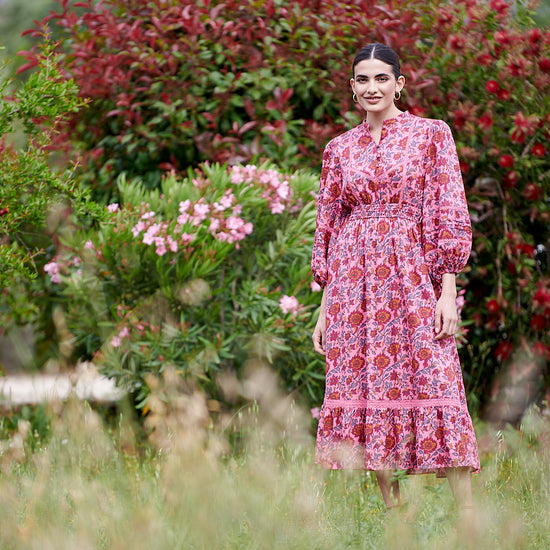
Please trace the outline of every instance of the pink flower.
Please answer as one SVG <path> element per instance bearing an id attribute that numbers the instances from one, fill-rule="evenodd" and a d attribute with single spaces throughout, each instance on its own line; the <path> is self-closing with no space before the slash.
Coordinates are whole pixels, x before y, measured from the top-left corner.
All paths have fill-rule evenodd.
<path id="1" fill-rule="evenodd" d="M 227 218 L 226 224 L 227 228 L 234 230 L 238 230 L 239 229 L 244 225 L 244 223 L 242 219 L 235 216 L 229 216 L 231 217 Z"/>
<path id="2" fill-rule="evenodd" d="M 144 222 L 140 220 L 131 230 L 134 237 L 136 238 L 141 232 L 145 230 L 146 226 Z"/>
<path id="3" fill-rule="evenodd" d="M 155 235 L 157 235 L 160 230 L 160 225 L 158 224 L 152 224 L 147 230 L 143 237 L 143 243 L 149 245 L 153 244 Z"/>
<path id="4" fill-rule="evenodd" d="M 182 243 L 182 244 L 186 245 L 193 241 L 194 239 L 194 234 L 189 234 L 185 232 L 181 235 L 180 239 Z"/>
<path id="5" fill-rule="evenodd" d="M 310 410 L 310 411 L 312 418 L 316 419 L 320 419 L 320 411 L 319 407 L 315 407 L 311 409 Z"/>
<path id="6" fill-rule="evenodd" d="M 294 315 L 298 312 L 299 304 L 298 300 L 293 296 L 282 295 L 284 296 L 280 299 L 279 306 L 284 314 L 291 313 Z"/>
<path id="7" fill-rule="evenodd" d="M 179 212 L 182 214 L 188 211 L 188 209 L 191 204 L 190 200 L 186 200 L 179 203 Z"/>
<path id="8" fill-rule="evenodd" d="M 205 216 L 208 214 L 209 210 L 209 206 L 206 204 L 201 204 L 199 203 L 194 206 L 194 212 L 196 215 Z"/>
<path id="9" fill-rule="evenodd" d="M 313 292 L 318 292 L 322 290 L 322 288 L 317 282 L 313 281 L 310 283 L 310 287 Z"/>
<path id="10" fill-rule="evenodd" d="M 164 237 L 160 236 L 162 237 L 156 237 L 155 239 L 156 251 L 155 251 L 157 255 L 162 256 L 167 252 L 166 243 Z"/>
<path id="11" fill-rule="evenodd" d="M 211 219 L 209 230 L 214 234 L 218 229 L 220 226 L 220 220 L 215 218 Z"/>
<path id="12" fill-rule="evenodd" d="M 123 327 L 119 333 L 118 337 L 121 339 L 129 336 L 129 331 L 128 327 Z"/>
<path id="13" fill-rule="evenodd" d="M 178 244 L 171 236 L 167 236 L 166 239 L 166 241 L 171 251 L 175 253 L 178 251 Z"/>
<path id="14" fill-rule="evenodd" d="M 219 203 L 214 203 L 214 209 L 217 211 L 223 211 L 231 207 L 235 198 L 235 197 L 231 191 L 227 191 L 225 195 L 221 198 Z"/>
<path id="15" fill-rule="evenodd" d="M 112 203 L 107 206 L 108 211 L 112 213 L 114 213 L 118 211 L 119 210 L 119 206 L 118 203 Z"/>
<path id="16" fill-rule="evenodd" d="M 60 272 L 60 268 L 59 264 L 54 261 L 45 264 L 43 269 L 50 277 L 52 283 L 56 283 L 57 284 L 61 283 Z"/>
<path id="17" fill-rule="evenodd" d="M 179 225 L 183 225 L 189 221 L 190 217 L 188 213 L 183 213 L 177 218 L 177 222 Z"/>
<path id="18" fill-rule="evenodd" d="M 121 344 L 121 340 L 119 336 L 115 336 L 111 339 L 110 344 L 113 348 L 118 348 Z"/>
<path id="19" fill-rule="evenodd" d="M 279 202 L 276 202 L 271 204 L 271 212 L 274 214 L 279 214 L 283 212 L 284 210 L 284 206 L 283 204 Z"/>
<path id="20" fill-rule="evenodd" d="M 208 205 L 203 203 L 198 203 L 194 205 L 194 215 L 190 218 L 191 222 L 194 226 L 198 226 L 203 221 L 207 218 L 210 209 Z"/>
<path id="21" fill-rule="evenodd" d="M 87 250 L 93 250 L 94 248 L 93 242 L 90 240 L 88 240 L 84 245 L 84 249 Z"/>

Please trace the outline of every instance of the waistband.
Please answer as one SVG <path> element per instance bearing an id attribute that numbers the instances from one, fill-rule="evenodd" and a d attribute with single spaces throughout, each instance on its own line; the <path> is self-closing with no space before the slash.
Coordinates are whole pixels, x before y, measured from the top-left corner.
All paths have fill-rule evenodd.
<path id="1" fill-rule="evenodd" d="M 401 218 L 417 222 L 421 220 L 422 216 L 421 208 L 409 204 L 395 203 L 377 203 L 369 204 L 361 203 L 354 206 L 350 214 L 350 218 L 360 219 L 363 218 L 379 218 L 383 217 L 396 218 Z"/>

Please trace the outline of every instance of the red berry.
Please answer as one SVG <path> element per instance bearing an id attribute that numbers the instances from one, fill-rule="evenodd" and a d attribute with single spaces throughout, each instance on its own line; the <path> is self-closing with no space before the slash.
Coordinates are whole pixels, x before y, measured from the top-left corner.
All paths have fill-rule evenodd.
<path id="1" fill-rule="evenodd" d="M 540 189 L 533 183 L 528 183 L 527 185 L 526 183 L 524 194 L 526 199 L 532 201 L 539 200 L 541 197 Z"/>
<path id="2" fill-rule="evenodd" d="M 519 176 L 517 172 L 515 171 L 510 171 L 505 175 L 504 180 L 504 187 L 508 189 L 515 186 L 519 180 Z"/>
<path id="3" fill-rule="evenodd" d="M 534 354 L 538 357 L 547 357 L 548 355 L 548 349 L 546 345 L 542 342 L 535 342 L 533 346 L 533 350 Z"/>
<path id="4" fill-rule="evenodd" d="M 498 360 L 502 362 L 506 360 L 510 355 L 513 350 L 513 344 L 509 342 L 500 342 L 495 351 L 495 356 Z"/>
<path id="5" fill-rule="evenodd" d="M 492 314 L 496 313 L 500 310 L 499 304 L 496 299 L 492 299 L 487 302 L 486 307 L 488 312 Z"/>
<path id="6" fill-rule="evenodd" d="M 504 154 L 498 159 L 498 163 L 501 167 L 506 168 L 512 168 L 514 164 L 514 160 L 512 156 L 510 155 Z"/>
<path id="7" fill-rule="evenodd" d="M 535 143 L 531 151 L 533 155 L 540 158 L 544 157 L 545 153 L 545 147 L 540 143 Z"/>
<path id="8" fill-rule="evenodd" d="M 544 315 L 538 314 L 534 316 L 533 317 L 530 324 L 533 329 L 538 330 L 544 330 L 544 329 L 546 325 L 546 318 Z"/>
<path id="9" fill-rule="evenodd" d="M 498 83 L 494 80 L 488 80 L 486 84 L 486 88 L 489 93 L 496 93 L 498 92 L 500 88 Z"/>

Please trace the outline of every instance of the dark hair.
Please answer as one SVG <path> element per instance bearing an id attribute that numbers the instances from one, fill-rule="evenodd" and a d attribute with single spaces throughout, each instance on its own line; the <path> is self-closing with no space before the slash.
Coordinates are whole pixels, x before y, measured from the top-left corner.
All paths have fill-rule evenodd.
<path id="1" fill-rule="evenodd" d="M 399 58 L 392 48 L 386 45 L 379 43 L 372 43 L 365 46 L 359 51 L 354 60 L 352 68 L 353 76 L 355 76 L 355 68 L 358 63 L 366 59 L 377 59 L 392 66 L 394 76 L 397 80 L 401 74 Z"/>

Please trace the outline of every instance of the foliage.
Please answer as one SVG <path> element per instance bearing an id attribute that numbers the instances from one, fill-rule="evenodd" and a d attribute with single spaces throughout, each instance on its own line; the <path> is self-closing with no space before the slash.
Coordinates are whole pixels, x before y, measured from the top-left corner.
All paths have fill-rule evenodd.
<path id="1" fill-rule="evenodd" d="M 163 179 L 161 191 L 147 191 L 137 182 L 119 181 L 119 191 L 124 206 L 108 205 L 109 216 L 95 231 L 67 233 L 57 255 L 44 268 L 66 314 L 66 327 L 75 340 L 74 358 L 94 356 L 104 372 L 137 393 L 138 407 L 145 407 L 149 389 L 145 381 L 148 374 L 162 372 L 167 365 L 173 365 L 188 378 L 195 379 L 211 398 L 218 398 L 217 379 L 220 373 L 241 372 L 250 361 L 265 360 L 280 372 L 289 391 L 299 389 L 307 399 L 318 402 L 322 398 L 323 366 L 313 351 L 310 337 L 313 327 L 312 313 L 318 298 L 310 291 L 312 282 L 309 263 L 315 216 L 315 202 L 310 194 L 316 183 L 315 175 L 296 172 L 291 178 L 269 167 L 204 165 L 200 171 L 192 172 L 184 180 L 173 174 Z"/>
<path id="2" fill-rule="evenodd" d="M 105 430 L 98 415 L 87 405 L 74 402 L 52 405 L 51 437 L 33 452 L 28 442 L 29 433 L 24 423 L 9 437 L 0 437 L 0 499 L 4 508 L 0 518 L 0 547 L 25 550 L 37 540 L 44 547 L 117 549 L 132 548 L 214 548 L 331 549 L 402 549 L 404 539 L 412 550 L 428 549 L 497 548 L 504 550 L 546 550 L 550 539 L 549 512 L 549 420 L 534 409 L 525 419 L 520 430 L 495 431 L 490 425 L 477 427 L 483 449 L 481 473 L 473 477 L 476 528 L 465 532 L 455 526 L 457 516 L 447 482 L 430 476 L 411 476 L 402 483 L 402 493 L 409 505 L 405 513 L 386 513 L 373 473 L 357 471 L 325 471 L 313 465 L 312 441 L 308 434 L 308 422 L 297 408 L 293 408 L 262 368 L 253 370 L 242 387 L 253 388 L 258 406 L 231 418 L 224 415 L 210 417 L 204 395 L 182 385 L 181 378 L 167 370 L 162 378 L 149 380 L 155 389 L 148 421 L 150 450 L 141 455 L 127 418 L 121 415 L 116 430 Z M 228 436 L 234 429 L 245 433 L 240 454 L 229 453 Z"/>
<path id="3" fill-rule="evenodd" d="M 60 0 L 61 13 L 49 15 L 44 21 L 57 24 L 67 36 L 63 55 L 65 72 L 78 83 L 82 96 L 93 100 L 89 108 L 76 115 L 58 141 L 83 154 L 84 176 L 100 197 L 117 191 L 111 188 L 119 173 L 140 177 L 147 187 L 158 187 L 162 173 L 172 169 L 183 170 L 204 161 L 239 163 L 267 157 L 282 167 L 319 166 L 322 150 L 329 138 L 359 120 L 360 114 L 352 111 L 351 93 L 345 93 L 350 74 L 350 61 L 355 51 L 366 41 L 394 42 L 403 57 L 403 68 L 408 77 L 408 106 L 425 105 L 436 80 L 419 62 L 419 39 L 432 37 L 435 0 L 403 0 L 375 5 L 368 1 L 327 0 L 283 2 L 276 0 L 232 0 L 228 2 L 179 0 L 153 0 L 143 4 L 128 0 L 103 0 L 99 2 Z M 38 60 L 34 52 L 22 52 L 32 65 Z M 31 32 L 40 35 L 40 27 Z"/>
<path id="4" fill-rule="evenodd" d="M 76 112 L 82 105 L 74 82 L 62 79 L 57 67 L 52 45 L 46 42 L 41 59 L 40 70 L 32 74 L 21 88 L 10 97 L 6 97 L 6 90 L 10 82 L 4 79 L 0 86 L 0 284 L 4 299 L 0 309 L 0 318 L 4 319 L 8 312 L 11 317 L 27 319 L 31 316 L 33 306 L 20 291 L 36 273 L 35 260 L 49 241 L 43 234 L 46 217 L 52 205 L 64 200 L 72 200 L 76 212 L 88 214 L 92 206 L 88 199 L 88 193 L 82 190 L 72 178 L 72 170 L 54 170 L 49 163 L 50 153 L 48 148 L 60 124 L 68 114 Z M 7 143 L 7 136 L 17 129 L 21 124 L 28 137 L 26 146 L 19 150 Z"/>

